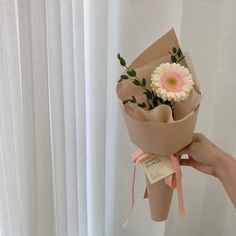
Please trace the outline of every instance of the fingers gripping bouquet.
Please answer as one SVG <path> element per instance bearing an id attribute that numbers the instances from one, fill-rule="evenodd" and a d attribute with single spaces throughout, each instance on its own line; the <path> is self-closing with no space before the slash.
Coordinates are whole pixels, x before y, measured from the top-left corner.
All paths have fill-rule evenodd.
<path id="1" fill-rule="evenodd" d="M 179 208 L 180 214 L 183 218 L 185 214 L 184 210 L 180 168 L 178 158 L 173 155 L 191 142 L 193 135 L 198 112 L 201 98 L 201 94 L 196 80 L 196 76 L 188 55 L 182 53 L 177 40 L 174 30 L 172 29 L 148 48 L 136 59 L 128 67 L 122 55 L 118 54 L 118 59 L 121 65 L 125 68 L 125 72 L 121 75 L 117 85 L 117 93 L 121 103 L 121 107 L 131 141 L 140 149 L 132 155 L 133 163 L 139 163 L 143 166 L 146 176 L 146 182 L 147 186 L 145 196 L 149 198 L 151 216 L 154 221 L 162 221 L 167 219 L 170 205 L 174 188 L 177 188 Z"/>

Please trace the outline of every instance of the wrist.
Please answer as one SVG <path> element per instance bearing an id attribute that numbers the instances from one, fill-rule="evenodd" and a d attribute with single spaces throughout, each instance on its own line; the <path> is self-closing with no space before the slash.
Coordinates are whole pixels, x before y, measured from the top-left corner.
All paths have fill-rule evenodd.
<path id="1" fill-rule="evenodd" d="M 236 182 L 236 171 L 235 173 L 236 165 L 236 161 L 233 157 L 226 153 L 222 152 L 222 153 L 220 156 L 216 157 L 216 162 L 215 171 L 216 175 L 215 175 L 220 181 L 223 185 L 234 206 L 236 209 L 236 188 L 235 190 Z"/>
<path id="2" fill-rule="evenodd" d="M 215 155 L 215 175 L 222 183 L 229 173 L 230 168 L 232 164 L 232 162 L 235 162 L 234 158 L 230 156 L 230 155 L 226 153 L 221 150 L 219 150 Z"/>

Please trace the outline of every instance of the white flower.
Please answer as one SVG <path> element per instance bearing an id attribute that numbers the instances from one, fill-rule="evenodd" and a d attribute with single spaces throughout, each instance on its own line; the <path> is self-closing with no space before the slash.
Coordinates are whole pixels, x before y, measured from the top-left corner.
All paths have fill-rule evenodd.
<path id="1" fill-rule="evenodd" d="M 189 70 L 183 66 L 179 64 L 173 63 L 162 63 L 161 65 L 156 68 L 153 72 L 151 76 L 151 85 L 152 90 L 156 92 L 157 96 L 161 98 L 165 101 L 167 100 L 170 101 L 174 100 L 175 101 L 182 101 L 186 100 L 189 96 L 190 92 L 193 88 L 194 82 L 191 74 Z"/>

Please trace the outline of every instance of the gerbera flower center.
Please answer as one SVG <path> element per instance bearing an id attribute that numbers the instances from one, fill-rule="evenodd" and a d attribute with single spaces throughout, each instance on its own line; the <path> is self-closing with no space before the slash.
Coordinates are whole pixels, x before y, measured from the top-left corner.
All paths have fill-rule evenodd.
<path id="1" fill-rule="evenodd" d="M 167 84 L 168 82 L 169 86 L 174 87 L 177 85 L 177 80 L 175 79 L 177 78 L 171 77 L 167 79 Z"/>
<path id="2" fill-rule="evenodd" d="M 162 75 L 160 81 L 164 89 L 165 87 L 166 91 L 175 92 L 181 91 L 183 87 L 184 83 L 183 79 L 180 74 L 172 71 L 169 71 Z"/>

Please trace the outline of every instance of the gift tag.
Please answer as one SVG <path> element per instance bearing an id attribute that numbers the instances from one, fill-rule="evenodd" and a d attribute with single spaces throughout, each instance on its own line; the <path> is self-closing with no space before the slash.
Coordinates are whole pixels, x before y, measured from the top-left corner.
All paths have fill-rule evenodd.
<path id="1" fill-rule="evenodd" d="M 174 173 L 176 173 L 175 172 L 172 165 L 171 160 L 169 157 L 165 157 L 154 155 L 156 156 L 152 156 L 141 161 L 140 162 L 143 167 L 146 174 L 151 184 L 152 184 Z"/>

